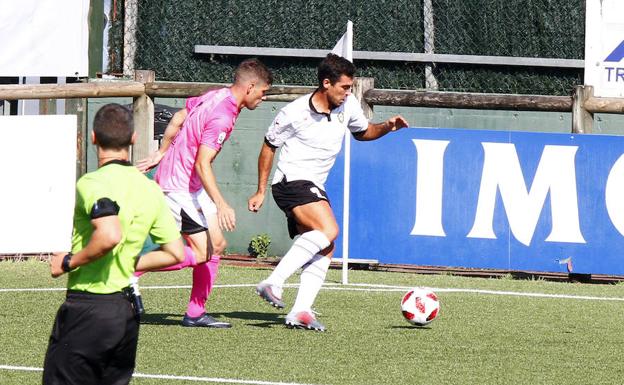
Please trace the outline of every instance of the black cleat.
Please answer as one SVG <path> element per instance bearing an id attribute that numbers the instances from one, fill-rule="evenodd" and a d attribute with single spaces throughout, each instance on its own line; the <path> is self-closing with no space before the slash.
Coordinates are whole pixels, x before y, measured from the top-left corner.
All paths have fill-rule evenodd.
<path id="1" fill-rule="evenodd" d="M 186 327 L 198 327 L 221 328 L 229 328 L 232 326 L 230 323 L 219 321 L 214 318 L 206 313 L 205 313 L 198 317 L 189 317 L 186 313 L 182 321 L 182 325 Z"/>

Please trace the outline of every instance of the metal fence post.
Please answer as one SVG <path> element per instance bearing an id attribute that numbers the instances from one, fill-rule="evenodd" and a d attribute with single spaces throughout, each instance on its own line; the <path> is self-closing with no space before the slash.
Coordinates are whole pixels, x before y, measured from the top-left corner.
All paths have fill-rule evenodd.
<path id="1" fill-rule="evenodd" d="M 126 76 L 131 76 L 134 71 L 134 61 L 136 50 L 136 39 L 138 11 L 138 0 L 126 0 L 124 9 L 125 13 L 124 20 L 123 49 L 123 74 Z"/>
<path id="2" fill-rule="evenodd" d="M 435 27 L 434 25 L 433 8 L 432 0 L 424 0 L 423 5 L 424 48 L 424 54 L 433 54 L 435 49 L 434 41 Z M 425 89 L 434 91 L 438 90 L 438 83 L 433 71 L 434 63 L 425 65 Z"/>
<path id="3" fill-rule="evenodd" d="M 572 120 L 572 133 L 591 133 L 593 129 L 593 114 L 586 110 L 584 104 L 589 98 L 593 96 L 593 87 L 591 86 L 579 85 L 575 87 L 575 91 L 573 97 Z"/>
<path id="4" fill-rule="evenodd" d="M 133 99 L 133 107 L 134 127 L 136 134 L 136 141 L 132 150 L 132 161 L 135 162 L 138 160 L 146 158 L 150 153 L 157 149 L 157 143 L 154 139 L 154 105 L 153 101 L 146 93 Z M 136 70 L 134 74 L 134 80 L 143 84 L 155 82 L 155 72 L 150 70 Z"/>

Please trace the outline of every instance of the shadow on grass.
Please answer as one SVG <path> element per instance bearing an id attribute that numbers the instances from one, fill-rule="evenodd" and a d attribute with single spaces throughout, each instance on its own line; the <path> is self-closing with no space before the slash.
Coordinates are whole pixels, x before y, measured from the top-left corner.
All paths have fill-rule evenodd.
<path id="1" fill-rule="evenodd" d="M 183 314 L 158 313 L 146 313 L 141 316 L 140 324 L 147 325 L 181 325 Z"/>
<path id="2" fill-rule="evenodd" d="M 431 330 L 431 327 L 427 326 L 421 326 L 423 327 L 405 325 L 399 326 L 395 325 L 388 327 L 391 329 L 404 329 L 423 330 Z"/>
<path id="3" fill-rule="evenodd" d="M 233 319 L 238 319 L 250 321 L 260 321 L 258 322 L 250 322 L 246 324 L 250 326 L 261 327 L 270 327 L 277 324 L 281 325 L 284 323 L 282 314 L 263 312 L 255 312 L 237 311 L 232 312 L 214 313 L 210 314 L 218 318 L 223 317 Z"/>
<path id="4" fill-rule="evenodd" d="M 237 311 L 233 312 L 209 312 L 210 315 L 220 320 L 227 321 L 227 319 L 238 319 L 250 321 L 259 321 L 247 323 L 248 326 L 265 327 L 270 327 L 277 324 L 282 325 L 284 321 L 281 314 L 271 313 Z M 141 324 L 146 325 L 181 325 L 183 314 L 159 313 L 148 313 L 141 316 Z"/>

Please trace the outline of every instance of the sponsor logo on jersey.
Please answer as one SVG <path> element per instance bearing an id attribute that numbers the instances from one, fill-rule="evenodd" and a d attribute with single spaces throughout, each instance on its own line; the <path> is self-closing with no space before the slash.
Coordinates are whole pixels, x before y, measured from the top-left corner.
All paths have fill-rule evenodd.
<path id="1" fill-rule="evenodd" d="M 226 133 L 225 132 L 221 132 L 218 137 L 217 139 L 217 143 L 221 145 L 225 141 L 226 137 Z"/>

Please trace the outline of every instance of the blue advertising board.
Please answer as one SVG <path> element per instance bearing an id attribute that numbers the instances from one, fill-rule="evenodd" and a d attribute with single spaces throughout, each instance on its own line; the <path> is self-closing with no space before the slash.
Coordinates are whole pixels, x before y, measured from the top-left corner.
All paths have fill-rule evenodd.
<path id="1" fill-rule="evenodd" d="M 600 135 L 582 135 L 495 131 L 409 128 L 393 133 L 373 142 L 358 142 L 352 139 L 350 168 L 349 257 L 371 259 L 386 263 L 534 271 L 624 275 L 624 137 Z M 344 158 L 341 154 L 326 185 L 340 225 L 342 216 L 342 190 Z M 336 256 L 341 256 L 341 242 L 339 238 Z"/>

